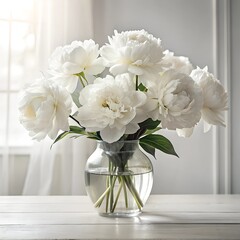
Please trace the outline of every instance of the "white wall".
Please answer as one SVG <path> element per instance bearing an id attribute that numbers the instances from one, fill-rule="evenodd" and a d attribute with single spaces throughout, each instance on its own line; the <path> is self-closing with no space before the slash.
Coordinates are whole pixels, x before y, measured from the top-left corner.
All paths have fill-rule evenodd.
<path id="1" fill-rule="evenodd" d="M 238 104 L 238 93 L 240 86 L 238 70 L 240 51 L 240 30 L 239 26 L 240 20 L 240 0 L 234 0 L 165 0 L 93 0 L 95 41 L 101 44 L 107 43 L 107 35 L 112 35 L 115 28 L 120 31 L 125 30 L 144 29 L 161 39 L 165 48 L 170 49 L 178 55 L 188 56 L 193 64 L 202 67 L 208 65 L 210 71 L 217 75 L 230 93 L 232 87 L 232 95 L 230 99 L 232 101 L 231 110 L 226 116 L 229 126 L 225 129 L 216 129 L 203 135 L 201 126 L 196 130 L 190 139 L 178 138 L 174 132 L 163 132 L 170 139 L 179 155 L 180 159 L 161 153 L 157 154 L 157 161 L 153 160 L 155 172 L 153 193 L 240 193 L 240 163 L 238 145 L 240 141 L 238 120 L 240 115 Z M 231 135 L 231 128 L 234 129 Z"/>
<path id="2" fill-rule="evenodd" d="M 232 120 L 231 122 L 232 126 L 231 148 L 232 158 L 232 187 L 233 193 L 240 193 L 240 126 L 239 122 L 240 118 L 240 80 L 239 76 L 240 76 L 239 72 L 240 62 L 240 0 L 232 0 L 231 3 L 231 30 L 230 28 L 231 34 L 231 60 L 230 64 L 231 68 L 231 76 L 232 98 L 232 106 L 231 104 Z"/>

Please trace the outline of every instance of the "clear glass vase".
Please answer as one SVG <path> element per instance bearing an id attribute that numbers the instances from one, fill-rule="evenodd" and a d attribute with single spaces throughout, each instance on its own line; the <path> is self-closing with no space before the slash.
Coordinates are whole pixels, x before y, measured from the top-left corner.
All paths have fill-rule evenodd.
<path id="1" fill-rule="evenodd" d="M 102 141 L 98 141 L 96 149 L 89 158 L 86 164 L 85 175 L 85 183 L 87 192 L 99 214 L 104 216 L 121 217 L 129 217 L 139 215 L 151 192 L 153 181 L 153 168 L 150 159 L 140 150 L 138 141 L 121 141 L 110 144 Z"/>

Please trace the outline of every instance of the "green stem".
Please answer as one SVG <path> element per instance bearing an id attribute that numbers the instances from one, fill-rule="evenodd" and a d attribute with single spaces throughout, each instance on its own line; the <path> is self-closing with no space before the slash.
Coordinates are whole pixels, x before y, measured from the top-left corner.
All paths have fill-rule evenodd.
<path id="1" fill-rule="evenodd" d="M 69 115 L 70 118 L 75 121 L 78 125 L 82 127 L 79 121 L 76 119 L 71 115 Z"/>
<path id="2" fill-rule="evenodd" d="M 108 208 L 109 208 L 111 213 L 113 213 L 116 207 L 122 188 L 123 188 L 125 201 L 126 208 L 128 208 L 128 197 L 126 187 L 127 186 L 139 209 L 140 211 L 143 206 L 143 204 L 137 191 L 130 177 L 131 176 L 109 176 L 107 182 L 108 180 L 108 186 L 105 191 L 94 204 L 95 207 L 100 207 L 105 197 L 106 197 L 106 212 L 108 212 Z M 119 188 L 116 197 L 114 202 L 114 187 L 117 179 L 119 180 L 121 184 Z"/>
<path id="3" fill-rule="evenodd" d="M 136 92 L 138 89 L 139 84 L 138 81 L 138 75 L 136 75 Z"/>
<path id="4" fill-rule="evenodd" d="M 87 84 L 88 86 L 88 82 L 85 76 L 84 72 L 81 72 L 73 75 L 78 76 L 79 80 L 81 83 L 83 87 L 84 88 Z M 85 84 L 84 82 L 85 80 Z"/>
<path id="5" fill-rule="evenodd" d="M 116 196 L 115 201 L 111 210 L 111 213 L 113 213 L 116 207 L 119 197 L 120 194 L 123 186 L 123 185 L 121 180 L 121 185 L 120 185 Z"/>
<path id="6" fill-rule="evenodd" d="M 108 208 L 109 198 L 109 190 L 108 193 L 106 195 L 106 214 L 108 212 Z M 109 176 L 107 176 L 106 183 L 106 188 L 110 187 L 109 186 Z"/>
<path id="7" fill-rule="evenodd" d="M 128 207 L 128 198 L 126 185 L 124 180 L 122 176 L 121 179 L 123 186 L 124 195 L 125 201 L 125 205 L 127 209 Z"/>
<path id="8" fill-rule="evenodd" d="M 114 188 L 117 177 L 115 176 L 110 176 L 110 209 L 114 208 L 113 207 L 114 199 Z"/>
<path id="9" fill-rule="evenodd" d="M 125 178 L 125 182 L 129 190 L 134 198 L 137 205 L 140 210 L 141 210 L 141 209 L 143 206 L 143 204 L 135 187 L 134 188 L 134 184 L 132 182 L 131 178 L 128 176 L 123 177 Z"/>
<path id="10" fill-rule="evenodd" d="M 96 207 L 100 207 L 103 201 L 106 194 L 110 191 L 111 187 L 109 186 L 105 191 L 99 198 L 95 203 L 94 206 Z"/>
<path id="11" fill-rule="evenodd" d="M 88 82 L 85 76 L 84 72 L 81 72 L 80 75 L 85 81 L 88 85 Z"/>
<path id="12" fill-rule="evenodd" d="M 79 77 L 81 83 L 84 89 L 85 85 L 86 86 L 83 81 L 81 77 Z"/>

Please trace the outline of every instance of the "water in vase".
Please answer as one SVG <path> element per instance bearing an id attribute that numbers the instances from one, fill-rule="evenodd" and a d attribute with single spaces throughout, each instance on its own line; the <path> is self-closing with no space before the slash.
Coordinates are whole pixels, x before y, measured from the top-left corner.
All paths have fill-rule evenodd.
<path id="1" fill-rule="evenodd" d="M 137 169 L 131 169 L 131 172 L 125 172 L 121 174 L 111 174 L 110 176 L 107 168 L 97 168 L 97 169 L 85 172 L 85 178 L 86 190 L 91 199 L 101 215 L 107 214 L 108 215 L 119 216 L 130 215 L 136 215 L 141 212 L 142 207 L 145 203 L 150 194 L 153 182 L 153 176 L 152 171 L 148 171 L 144 172 Z M 137 174 L 133 174 L 134 171 Z"/>

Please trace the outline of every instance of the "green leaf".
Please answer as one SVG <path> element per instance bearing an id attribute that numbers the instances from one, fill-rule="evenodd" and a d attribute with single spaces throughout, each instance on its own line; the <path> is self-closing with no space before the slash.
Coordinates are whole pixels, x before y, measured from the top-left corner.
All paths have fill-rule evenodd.
<path id="1" fill-rule="evenodd" d="M 68 132 L 73 133 L 74 133 L 82 135 L 86 135 L 88 138 L 97 140 L 101 140 L 101 139 L 98 135 L 97 133 L 91 132 L 90 133 L 85 131 L 85 129 L 77 126 L 70 126 L 70 131 Z"/>
<path id="2" fill-rule="evenodd" d="M 76 139 L 83 136 L 84 135 L 73 135 L 69 138 L 74 139 Z"/>
<path id="3" fill-rule="evenodd" d="M 96 136 L 87 136 L 87 138 L 95 140 L 102 140 Z"/>
<path id="4" fill-rule="evenodd" d="M 85 129 L 77 126 L 70 126 L 70 131 L 68 132 L 73 133 L 75 133 L 84 135 L 88 134 L 85 132 Z"/>
<path id="5" fill-rule="evenodd" d="M 147 131 L 143 134 L 145 135 L 149 135 L 161 129 L 161 127 L 156 127 L 158 128 L 146 130 Z"/>
<path id="6" fill-rule="evenodd" d="M 101 140 L 100 134 L 99 136 L 98 133 L 91 132 L 91 133 L 85 131 L 85 129 L 77 126 L 69 126 L 70 130 L 68 131 L 62 132 L 64 133 L 59 134 L 53 143 L 50 148 L 51 149 L 53 145 L 54 144 L 60 140 L 62 139 L 69 134 L 73 134 L 71 137 L 72 138 L 77 138 L 83 135 L 87 136 L 88 138 L 97 140 Z M 76 134 L 78 134 L 79 135 L 73 135 Z"/>
<path id="7" fill-rule="evenodd" d="M 147 92 L 148 90 L 141 82 L 138 86 L 138 89 L 143 92 Z"/>
<path id="8" fill-rule="evenodd" d="M 155 148 L 152 147 L 147 144 L 145 144 L 145 143 L 140 141 L 140 145 L 146 152 L 150 154 L 155 158 Z"/>
<path id="9" fill-rule="evenodd" d="M 149 118 L 143 122 L 139 123 L 140 128 L 153 129 L 157 128 L 160 123 L 160 121 L 158 120 L 154 121 L 150 118 Z"/>
<path id="10" fill-rule="evenodd" d="M 88 134 L 86 133 L 84 128 L 81 128 L 77 126 L 72 126 L 68 127 L 71 129 L 69 131 L 65 131 L 58 135 L 56 139 L 54 141 L 50 148 L 51 149 L 53 145 L 54 144 L 62 139 L 69 134 L 75 134 L 73 133 L 77 134 L 86 135 Z"/>
<path id="11" fill-rule="evenodd" d="M 176 153 L 172 144 L 167 138 L 161 135 L 155 134 L 151 134 L 146 136 L 145 136 L 140 139 L 140 145 L 146 145 L 153 148 L 157 149 L 167 154 L 175 155 L 175 156 L 179 157 L 177 153 Z"/>
<path id="12" fill-rule="evenodd" d="M 157 120 L 155 121 L 154 121 L 150 118 L 148 118 L 148 119 L 143 122 L 142 122 L 138 124 L 140 128 L 138 130 L 136 133 L 128 135 L 127 140 L 131 140 L 138 139 L 142 136 L 148 134 L 150 133 L 145 133 L 149 130 L 153 130 L 158 131 L 156 130 L 155 130 L 158 126 L 160 123 L 161 122 Z"/>
<path id="13" fill-rule="evenodd" d="M 50 148 L 51 149 L 53 145 L 57 142 L 62 139 L 70 133 L 66 131 L 62 133 L 57 136 L 57 137 L 52 144 Z"/>
<path id="14" fill-rule="evenodd" d="M 87 137 L 91 139 L 100 140 L 102 140 L 100 136 L 99 138 L 99 135 L 96 133 L 87 133 Z"/>

